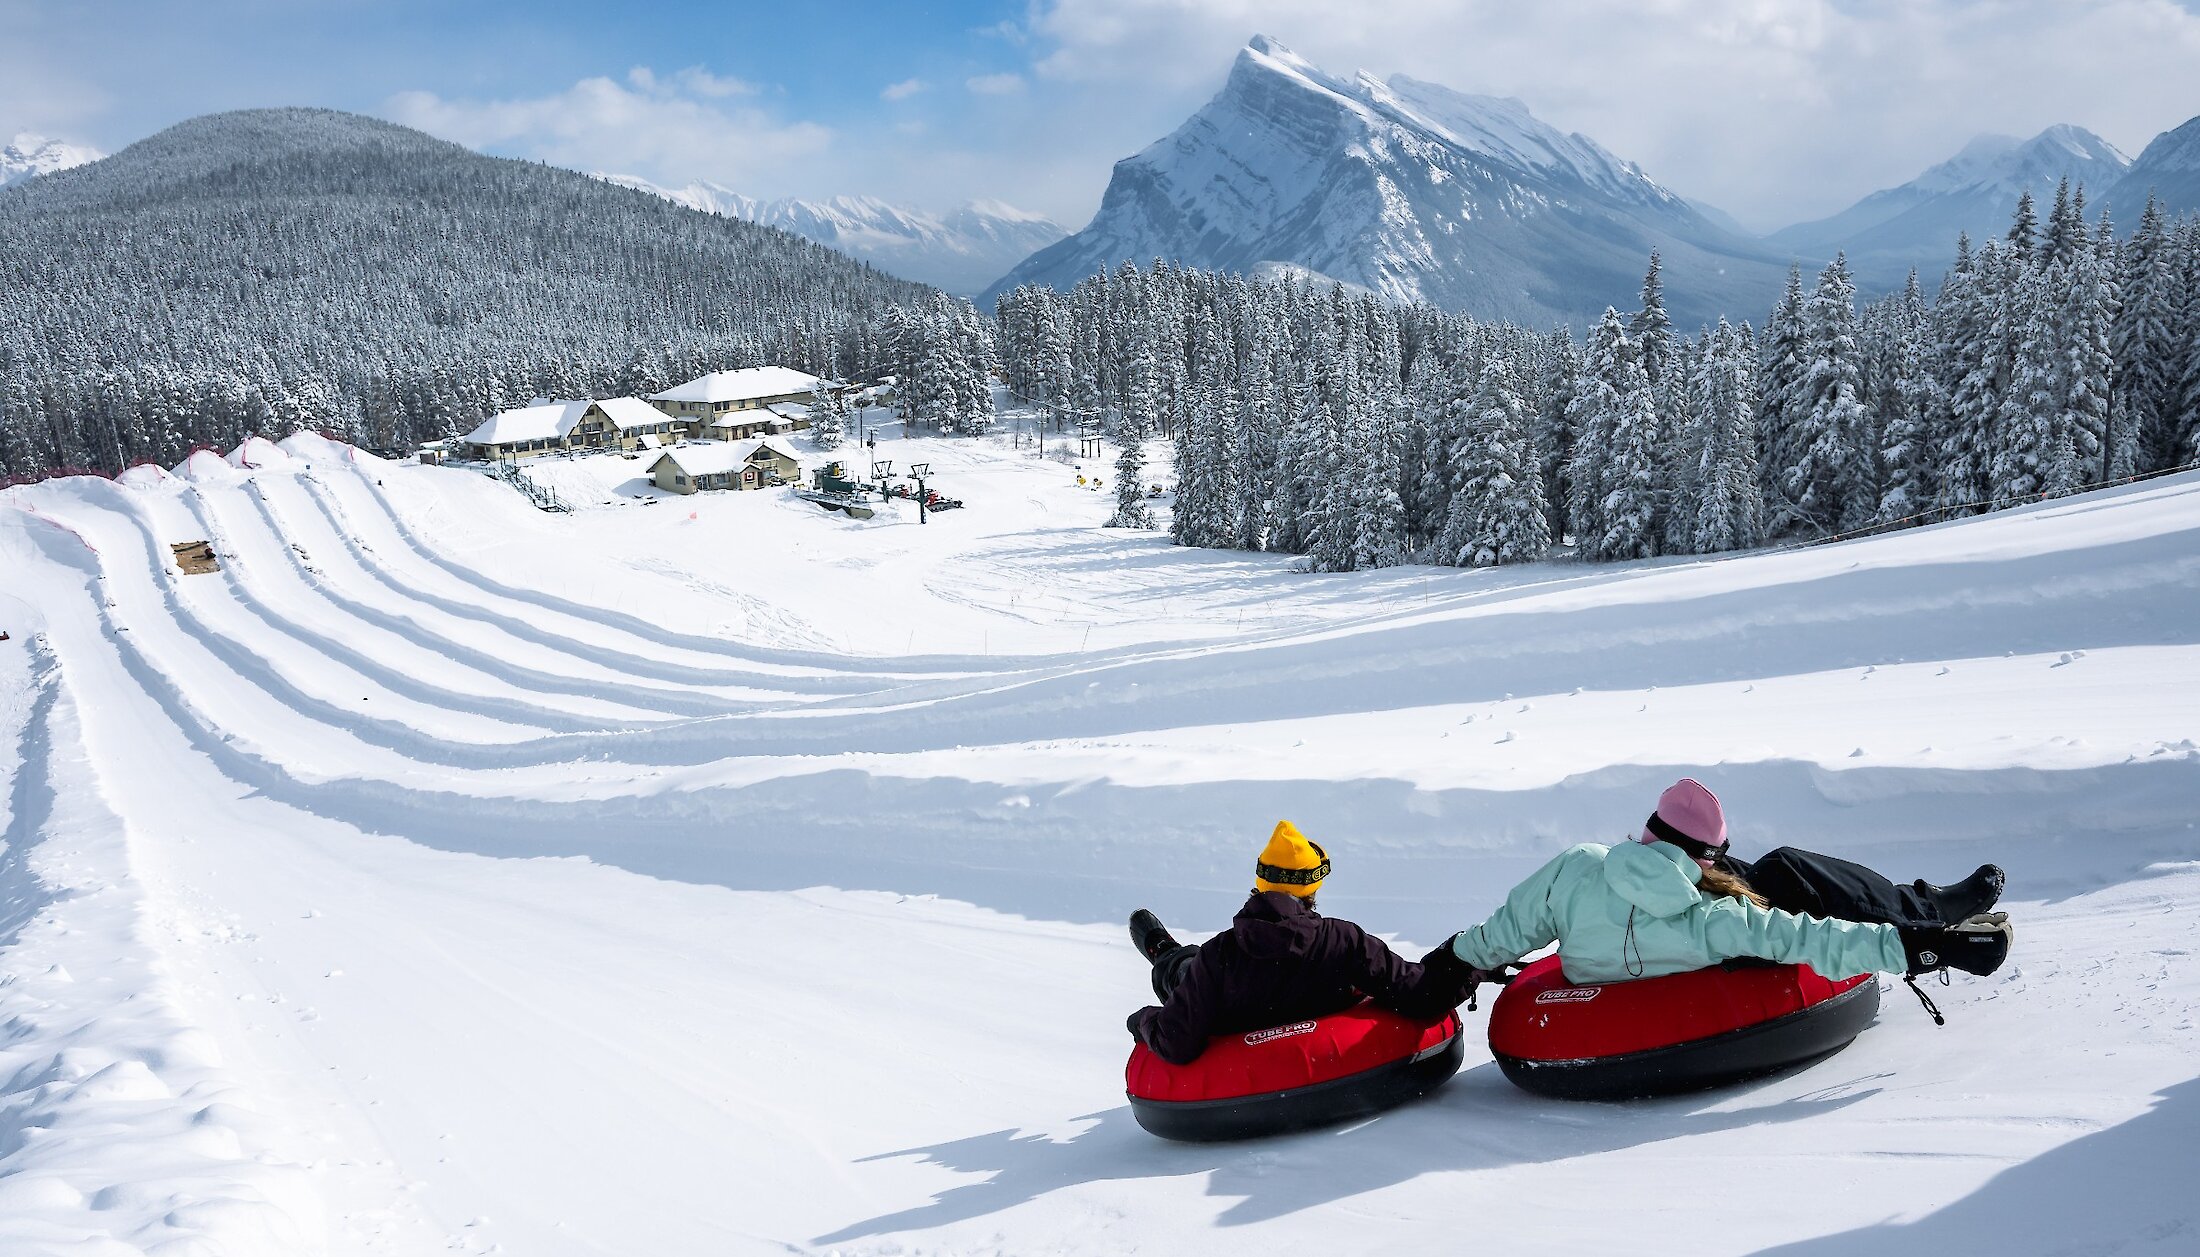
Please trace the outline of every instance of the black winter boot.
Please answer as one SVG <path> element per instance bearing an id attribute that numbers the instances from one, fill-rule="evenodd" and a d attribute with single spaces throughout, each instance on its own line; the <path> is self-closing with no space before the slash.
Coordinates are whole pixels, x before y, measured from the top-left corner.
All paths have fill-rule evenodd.
<path id="1" fill-rule="evenodd" d="M 1155 915 L 1144 908 L 1134 911 L 1129 920 L 1130 937 L 1141 954 L 1150 963 L 1158 961 L 1162 956 L 1177 948 L 1179 944 Z"/>
<path id="2" fill-rule="evenodd" d="M 1965 921 L 1974 916 L 1992 910 L 2005 890 L 2005 872 L 1995 864 L 1984 864 L 1965 880 L 1944 887 L 1932 885 L 1920 879 L 1915 884 L 1916 891 L 1936 908 L 1941 921 L 1952 924 Z"/>
<path id="3" fill-rule="evenodd" d="M 1996 912 L 1974 916 L 1955 925 L 1933 928 L 1900 928 L 1911 977 L 1952 967 L 1981 977 L 1992 974 L 2005 962 L 2013 940 L 2013 930 L 2005 913 Z"/>

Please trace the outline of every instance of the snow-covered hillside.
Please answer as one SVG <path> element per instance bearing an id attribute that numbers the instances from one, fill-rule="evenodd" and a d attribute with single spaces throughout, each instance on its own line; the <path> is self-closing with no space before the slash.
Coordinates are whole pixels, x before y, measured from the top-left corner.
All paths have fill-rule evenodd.
<path id="1" fill-rule="evenodd" d="M 11 142 L 0 146 L 0 187 L 100 160 L 105 154 L 89 146 L 66 143 L 25 132 L 17 134 Z"/>
<path id="2" fill-rule="evenodd" d="M 2185 476 L 1855 544 L 1706 561 L 1298 576 L 1277 556 L 1190 550 L 1097 526 L 1113 505 L 1063 462 L 995 442 L 905 439 L 888 427 L 878 454 L 922 462 L 966 510 L 854 522 L 773 492 L 662 498 L 622 459 L 545 464 L 583 508 L 549 517 L 475 472 L 386 463 L 310 436 L 236 466 L 204 452 L 176 471 L 50 481 L 0 498 L 0 1252 L 282 1254 L 1211 1253 L 1676 1252 L 2191 1252 L 2200 1214 L 2185 1185 L 2200 1127 L 2200 702 L 2200 477 Z M 1122 1098 L 1123 1014 L 1148 998 L 1120 921 L 1143 903 L 1195 938 L 1226 922 L 1269 825 L 1289 815 L 1337 860 L 1323 903 L 1421 949 L 1485 914 L 1520 874 L 1571 842 L 1624 836 L 1681 771 L 1721 791 L 1744 852 L 1792 841 L 1936 879 L 2003 862 L 2018 950 L 2000 974 L 1935 992 L 1950 1021 L 1937 1029 L 1899 989 L 1851 1048 L 1800 1072 L 1720 1092 L 1640 1104 L 1558 1104 L 1513 1090 L 1471 1031 L 1463 1072 L 1431 1099 L 1350 1128 L 1236 1146 L 1165 1145 L 1138 1130 Z M 170 546 L 210 540 L 221 570 L 180 575 Z"/>
<path id="3" fill-rule="evenodd" d="M 1608 304 L 1625 309 L 1636 299 L 1649 251 L 1663 251 L 1667 302 L 1682 324 L 1753 311 L 1776 299 L 1781 273 L 1771 253 L 1733 233 L 1585 136 L 1564 133 L 1537 119 L 1519 100 L 1473 95 L 1403 76 L 1334 76 L 1266 37 L 1255 37 L 1239 54 L 1221 91 L 1177 130 L 1117 165 L 1097 214 L 1083 230 L 1029 258 L 986 292 L 988 300 L 1023 282 L 1066 288 L 1100 270 L 1161 257 L 1197 267 L 1249 273 L 1279 269 L 1316 274 L 1404 301 L 1423 300 L 1481 317 L 1529 324 L 1591 320 Z"/>
<path id="4" fill-rule="evenodd" d="M 970 201 L 943 215 L 896 205 L 875 197 L 842 195 L 816 202 L 792 198 L 760 200 L 706 180 L 671 189 L 632 175 L 598 175 L 607 181 L 653 193 L 695 209 L 775 226 L 859 257 L 898 277 L 932 284 L 957 295 L 974 295 L 1032 253 L 1064 237 L 1066 231 L 1048 218 L 995 201 Z"/>

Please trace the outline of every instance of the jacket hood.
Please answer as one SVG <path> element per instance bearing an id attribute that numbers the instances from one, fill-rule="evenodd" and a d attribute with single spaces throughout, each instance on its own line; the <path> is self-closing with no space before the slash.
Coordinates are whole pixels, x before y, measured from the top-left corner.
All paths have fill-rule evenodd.
<path id="1" fill-rule="evenodd" d="M 1284 892 L 1255 892 L 1234 917 L 1233 930 L 1245 955 L 1258 960 L 1273 960 L 1309 955 L 1318 934 L 1320 917 L 1303 899 Z"/>
<path id="2" fill-rule="evenodd" d="M 1626 843 L 1610 848 L 1604 863 L 1605 880 L 1612 890 L 1631 904 L 1657 918 L 1676 917 L 1698 903 L 1702 897 L 1695 884 L 1702 878 L 1702 869 L 1682 850 L 1662 841 L 1651 843 Z"/>

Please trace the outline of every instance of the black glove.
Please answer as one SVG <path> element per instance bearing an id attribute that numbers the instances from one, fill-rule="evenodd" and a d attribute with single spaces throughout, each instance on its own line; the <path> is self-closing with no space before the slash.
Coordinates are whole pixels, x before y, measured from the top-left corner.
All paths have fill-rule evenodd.
<path id="1" fill-rule="evenodd" d="M 1448 939 L 1445 943 L 1427 953 L 1420 962 L 1433 983 L 1463 990 L 1470 988 L 1475 981 L 1476 971 L 1459 958 Z"/>
<path id="2" fill-rule="evenodd" d="M 1141 1024 L 1149 1012 L 1156 1011 L 1150 1007 L 1135 1010 L 1127 1016 L 1125 1024 L 1126 1029 L 1134 1039 L 1142 1043 L 1144 1042 L 1141 1033 Z"/>
<path id="3" fill-rule="evenodd" d="M 1981 977 L 1995 972 L 2006 959 L 2013 940 L 2013 928 L 2003 912 L 1976 915 L 1960 923 L 1942 927 L 1899 927 L 1911 977 L 1952 967 Z"/>
<path id="4" fill-rule="evenodd" d="M 1473 997 L 1476 985 L 1488 979 L 1488 975 L 1470 966 L 1459 957 L 1449 940 L 1426 954 L 1420 962 L 1425 974 L 1424 989 L 1428 994 L 1428 1001 L 1424 1007 L 1431 1017 L 1437 1017 L 1464 1002 L 1471 1010 L 1475 1008 Z"/>

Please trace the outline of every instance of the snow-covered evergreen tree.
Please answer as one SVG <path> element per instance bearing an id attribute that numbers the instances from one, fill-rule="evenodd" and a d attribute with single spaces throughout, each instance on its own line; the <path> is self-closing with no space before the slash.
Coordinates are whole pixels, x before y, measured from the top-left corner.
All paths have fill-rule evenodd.
<path id="1" fill-rule="evenodd" d="M 1542 366 L 1536 381 L 1536 411 L 1533 441 L 1539 455 L 1542 493 L 1546 502 L 1549 535 L 1554 542 L 1561 538 L 1566 528 L 1566 505 L 1570 497 L 1567 466 L 1574 446 L 1574 434 L 1568 415 L 1582 369 L 1581 356 L 1570 334 L 1563 329 L 1553 332 L 1545 342 Z"/>
<path id="2" fill-rule="evenodd" d="M 1615 309 L 1608 308 L 1590 335 L 1583 357 L 1582 371 L 1567 410 L 1567 421 L 1576 438 L 1568 467 L 1567 530 L 1585 557 L 1601 558 L 1608 521 L 1606 502 L 1611 487 L 1606 472 L 1616 441 L 1617 426 L 1628 407 L 1628 391 L 1639 386 L 1647 394 L 1648 383 L 1633 345 Z"/>
<path id="3" fill-rule="evenodd" d="M 1612 434 L 1600 477 L 1603 494 L 1600 511 L 1601 533 L 1592 557 L 1614 561 L 1650 557 L 1657 553 L 1657 518 L 1662 495 L 1659 474 L 1663 461 L 1660 443 L 1664 425 L 1657 409 L 1654 393 L 1638 360 L 1631 353 L 1623 359 L 1610 417 L 1597 427 Z"/>
<path id="4" fill-rule="evenodd" d="M 1146 494 L 1145 469 L 1143 438 L 1134 427 L 1128 427 L 1118 434 L 1119 453 L 1114 465 L 1116 484 L 1116 508 L 1106 523 L 1107 527 L 1142 529 L 1154 529 L 1155 521 Z"/>
<path id="5" fill-rule="evenodd" d="M 1695 527 L 1688 549 L 1696 554 L 1752 547 L 1761 539 L 1763 506 L 1756 465 L 1757 414 L 1754 351 L 1742 335 L 1722 322 L 1712 334 L 1701 364 L 1703 409 L 1701 413 Z"/>
<path id="6" fill-rule="evenodd" d="M 1437 547 L 1438 561 L 1457 566 L 1479 567 L 1541 559 L 1551 543 L 1538 459 L 1533 446 L 1531 410 L 1519 387 L 1510 361 L 1501 354 L 1487 355 L 1475 391 L 1466 404 L 1467 428 L 1452 452 L 1457 480 Z"/>
<path id="7" fill-rule="evenodd" d="M 1875 392 L 1878 408 L 1879 459 L 1881 483 L 1875 521 L 1883 525 L 1911 519 L 1930 509 L 1936 499 L 1939 454 L 1928 428 L 1934 413 L 1933 378 L 1927 359 L 1927 308 L 1914 269 L 1890 312 L 1889 343 L 1884 369 L 1887 375 Z"/>
<path id="8" fill-rule="evenodd" d="M 1671 323 L 1663 302 L 1661 261 L 1657 251 L 1652 249 L 1641 293 L 1642 307 L 1631 318 L 1628 328 L 1629 339 L 1637 346 L 1645 374 L 1654 388 L 1663 386 L 1672 370 L 1675 357 L 1675 341 Z"/>
<path id="9" fill-rule="evenodd" d="M 2011 320 L 2018 330 L 2011 359 L 2010 381 L 2001 398 L 2001 412 L 1993 440 L 1989 492 L 1994 501 L 2009 502 L 2045 496 L 2071 483 L 2072 443 L 2062 403 L 2067 386 L 2062 342 L 2066 339 L 2063 302 L 2053 289 L 2054 271 L 2041 268 L 2026 268 L 2012 293 Z"/>
<path id="10" fill-rule="evenodd" d="M 822 451 L 830 451 L 839 448 L 845 438 L 846 423 L 851 414 L 849 405 L 841 389 L 822 381 L 813 391 L 809 406 L 811 426 L 810 437 L 816 448 Z"/>
<path id="11" fill-rule="evenodd" d="M 1696 518 L 1700 504 L 1700 465 L 1707 417 L 1711 409 L 1704 366 L 1709 347 L 1709 334 L 1702 341 L 1681 341 L 1669 376 L 1660 390 L 1662 483 L 1657 520 L 1661 552 L 1680 554 L 1695 553 Z"/>
<path id="12" fill-rule="evenodd" d="M 1783 480 L 1785 470 L 1800 460 L 1796 436 L 1801 420 L 1803 382 L 1807 366 L 1803 334 L 1804 299 L 1799 268 L 1791 267 L 1785 292 L 1769 316 L 1760 344 L 1758 442 L 1762 488 L 1766 500 L 1776 506 L 1771 525 L 1782 526 L 1791 516 Z"/>
<path id="13" fill-rule="evenodd" d="M 2028 267 L 2032 264 L 2038 229 L 2038 221 L 2031 191 L 2027 186 L 2021 193 L 2012 215 L 2012 222 L 2006 236 L 2009 256 L 2020 266 Z"/>
<path id="14" fill-rule="evenodd" d="M 2158 199 L 2150 195 L 2135 232 L 2120 252 L 2119 265 L 2121 303 L 2111 331 L 2116 410 L 2122 417 L 2134 449 L 2134 470 L 2151 470 L 2177 462 L 2169 430 L 2173 421 L 2177 375 L 2171 343 L 2181 300 L 2173 287 L 2175 276 L 2173 244 L 2167 215 Z"/>
<path id="15" fill-rule="evenodd" d="M 1861 357 L 1855 332 L 1854 287 L 1842 255 L 1824 269 L 1803 313 L 1801 343 L 1805 369 L 1795 397 L 1796 422 L 1787 444 L 1792 463 L 1780 469 L 1780 482 L 1797 524 L 1822 533 L 1836 533 L 1868 524 L 1878 503 L 1872 476 L 1868 414 L 1862 399 Z"/>
<path id="16" fill-rule="evenodd" d="M 2063 276 L 2065 389 L 2062 403 L 2072 445 L 2072 481 L 2064 491 L 2107 480 L 2112 475 L 2130 475 L 2136 460 L 2136 442 L 2121 438 L 2112 429 L 2113 381 L 2113 328 L 2120 304 L 2112 226 L 2104 213 L 2098 240 L 2087 240 L 2082 216 L 2071 226 L 2080 241 L 2068 265 L 2055 268 Z M 2075 194 L 2073 215 L 2082 215 L 2083 186 Z"/>

